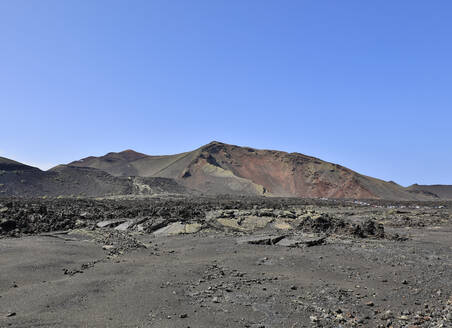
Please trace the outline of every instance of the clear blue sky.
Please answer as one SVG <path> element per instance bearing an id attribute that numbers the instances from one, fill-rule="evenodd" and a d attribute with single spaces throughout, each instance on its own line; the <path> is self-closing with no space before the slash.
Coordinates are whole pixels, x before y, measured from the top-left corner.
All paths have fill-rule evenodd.
<path id="1" fill-rule="evenodd" d="M 130 148 L 149 154 L 167 154 L 190 150 L 214 140 L 248 146 L 300 152 L 344 165 L 361 173 L 407 185 L 414 183 L 452 183 L 452 2 L 448 0 L 423 1 L 415 0 L 350 1 L 320 0 L 160 0 L 130 1 L 0 0 L 0 155 L 45 168 L 91 155 L 98 155 Z"/>

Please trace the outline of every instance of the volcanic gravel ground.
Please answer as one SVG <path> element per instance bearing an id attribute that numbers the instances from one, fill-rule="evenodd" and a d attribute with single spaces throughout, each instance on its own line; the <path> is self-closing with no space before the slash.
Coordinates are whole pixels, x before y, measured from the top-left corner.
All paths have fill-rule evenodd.
<path id="1" fill-rule="evenodd" d="M 404 203 L 298 200 L 292 199 L 224 198 L 210 198 L 116 200 L 64 199 L 44 200 L 0 199 L 0 269 L 0 327 L 360 327 L 452 327 L 452 223 L 449 203 Z M 100 223 L 113 219 L 128 223 L 122 229 L 118 222 L 108 225 Z"/>

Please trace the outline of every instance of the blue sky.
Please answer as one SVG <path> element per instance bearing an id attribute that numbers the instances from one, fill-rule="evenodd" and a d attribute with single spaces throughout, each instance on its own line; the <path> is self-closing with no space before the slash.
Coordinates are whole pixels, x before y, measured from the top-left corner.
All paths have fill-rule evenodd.
<path id="1" fill-rule="evenodd" d="M 452 36 L 452 1 L 384 0 L 380 1 L 294 0 L 188 0 L 128 1 L 2 0 L 0 4 L 0 155 L 45 168 L 91 155 L 98 155 L 130 148 L 149 154 L 170 154 L 194 149 L 213 140 L 261 148 L 300 152 L 344 165 L 361 173 L 406 185 L 414 183 L 435 184 L 452 184 Z"/>

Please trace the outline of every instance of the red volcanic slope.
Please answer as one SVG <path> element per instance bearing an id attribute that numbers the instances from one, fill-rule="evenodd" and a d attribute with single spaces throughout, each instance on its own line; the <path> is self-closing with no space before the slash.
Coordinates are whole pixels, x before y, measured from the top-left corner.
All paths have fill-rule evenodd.
<path id="1" fill-rule="evenodd" d="M 425 193 L 411 192 L 397 184 L 365 176 L 339 165 L 323 161 L 319 159 L 301 154 L 270 150 L 261 150 L 216 142 L 212 142 L 193 151 L 180 154 L 161 156 L 150 156 L 134 152 L 130 150 L 118 153 L 110 153 L 101 157 L 89 157 L 69 164 L 74 166 L 91 167 L 103 170 L 115 176 L 124 176 L 161 177 L 172 178 L 187 187 L 211 194 L 223 194 L 221 193 L 315 198 L 319 197 L 338 198 L 417 200 L 429 200 L 433 197 Z"/>

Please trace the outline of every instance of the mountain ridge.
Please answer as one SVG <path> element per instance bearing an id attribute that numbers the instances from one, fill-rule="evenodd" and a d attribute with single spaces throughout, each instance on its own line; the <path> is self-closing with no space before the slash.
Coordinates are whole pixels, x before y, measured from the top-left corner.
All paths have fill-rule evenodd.
<path id="1" fill-rule="evenodd" d="M 110 152 L 102 156 L 89 156 L 65 165 L 59 165 L 46 171 L 5 158 L 0 157 L 0 195 L 38 196 L 45 195 L 72 195 L 95 196 L 163 193 L 180 193 L 216 195 L 220 194 L 312 198 L 384 199 L 395 200 L 429 200 L 452 199 L 452 186 L 423 186 L 415 185 L 405 188 L 392 181 L 386 181 L 361 174 L 346 167 L 297 152 L 291 152 L 236 146 L 217 141 L 213 141 L 194 150 L 172 155 L 149 155 L 129 149 L 118 152 Z"/>
<path id="2" fill-rule="evenodd" d="M 447 199 L 452 200 L 452 185 L 435 184 L 433 185 L 424 185 L 414 184 L 406 188 L 412 192 L 420 192 L 430 194 L 434 196 L 435 197 L 442 199 Z"/>
<path id="3" fill-rule="evenodd" d="M 258 149 L 227 144 L 217 141 L 213 141 L 192 151 L 171 155 L 144 155 L 130 160 L 126 159 L 123 152 L 111 153 L 98 157 L 89 157 L 69 164 L 75 166 L 92 167 L 104 170 L 115 176 L 125 176 L 132 175 L 146 177 L 164 177 L 174 179 L 184 186 L 210 194 L 220 194 L 224 193 L 271 196 L 315 198 L 324 197 L 333 198 L 400 199 L 407 200 L 432 199 L 432 195 L 421 192 L 412 192 L 393 182 L 388 182 L 360 174 L 341 165 L 324 161 L 318 158 L 295 152 L 290 153 L 276 150 Z"/>
<path id="4" fill-rule="evenodd" d="M 31 197 L 41 197 L 45 196 L 54 197 L 62 196 L 81 197 L 94 197 L 136 195 L 173 194 L 186 194 L 192 192 L 172 179 L 161 178 L 121 177 L 114 176 L 105 171 L 89 167 L 79 167 L 68 165 L 59 165 L 50 169 L 45 171 L 32 167 L 7 159 L 6 160 L 0 159 L 0 167 L 3 162 L 13 162 L 18 163 L 12 168 L 10 165 L 9 170 L 4 170 L 0 169 L 0 196 Z"/>

